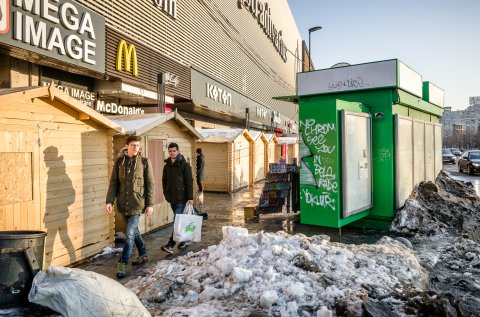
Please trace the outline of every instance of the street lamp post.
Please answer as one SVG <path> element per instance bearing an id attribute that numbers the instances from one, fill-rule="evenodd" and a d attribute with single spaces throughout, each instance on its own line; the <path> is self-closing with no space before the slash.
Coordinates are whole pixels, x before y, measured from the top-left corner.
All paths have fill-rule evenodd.
<path id="1" fill-rule="evenodd" d="M 311 54 L 311 33 L 322 29 L 322 27 L 320 26 L 316 26 L 308 29 L 309 35 L 308 45 L 309 63 L 309 71 L 310 71 L 312 67 L 311 66 L 312 62 L 311 64 L 312 59 Z"/>

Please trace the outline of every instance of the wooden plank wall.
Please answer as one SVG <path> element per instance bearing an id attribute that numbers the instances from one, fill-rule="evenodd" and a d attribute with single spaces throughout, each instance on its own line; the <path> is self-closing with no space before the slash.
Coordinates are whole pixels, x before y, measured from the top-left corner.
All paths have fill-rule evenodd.
<path id="1" fill-rule="evenodd" d="M 276 158 L 275 154 L 276 150 L 276 144 L 273 142 L 269 142 L 268 145 L 268 155 L 267 160 L 268 160 L 266 169 L 269 171 L 269 165 L 270 163 L 274 163 L 276 162 Z"/>
<path id="2" fill-rule="evenodd" d="M 142 135 L 141 150 L 143 154 L 151 160 L 157 155 L 162 158 L 162 161 L 168 157 L 167 147 L 169 143 L 174 142 L 178 144 L 180 152 L 191 165 L 194 179 L 194 196 L 196 192 L 195 167 L 196 159 L 195 161 L 194 150 L 195 140 L 193 136 L 173 120 L 169 120 L 154 128 Z M 154 206 L 154 214 L 148 218 L 144 216 L 140 218 L 139 226 L 139 230 L 141 234 L 147 233 L 173 222 L 173 213 L 168 202 L 164 199 L 163 195 Z M 125 232 L 126 224 L 121 214 L 116 209 L 115 216 L 115 232 Z M 118 151 L 125 145 L 125 136 L 118 136 L 114 138 L 115 157 L 117 157 Z M 158 148 L 148 146 L 149 141 L 160 140 L 163 142 L 162 154 L 154 153 L 151 151 L 158 151 Z M 163 162 L 159 177 L 155 177 L 155 186 L 162 188 L 162 182 Z M 151 164 L 156 164 L 153 160 Z"/>
<path id="3" fill-rule="evenodd" d="M 45 99 L 17 99 L 0 105 L 0 124 L 4 141 L 7 138 L 4 127 L 9 126 L 11 130 L 17 128 L 17 136 L 25 129 L 36 127 L 37 132 L 14 142 L 20 145 L 18 151 L 34 151 L 33 172 L 34 196 L 33 203 L 24 202 L 23 207 L 4 213 L 6 220 L 13 216 L 13 227 L 7 225 L 5 228 L 41 229 L 47 232 L 45 247 L 44 265 L 67 265 L 84 259 L 100 251 L 113 242 L 111 219 L 104 213 L 105 195 L 108 184 L 108 150 L 111 146 L 106 130 L 90 121 L 85 122 L 78 120 L 78 113 L 58 102 Z M 7 146 L 8 142 L 3 142 L 3 151 L 12 151 Z M 36 149 L 30 148 L 35 144 Z"/>
<path id="4" fill-rule="evenodd" d="M 228 143 L 219 143 L 199 142 L 196 146 L 201 148 L 205 157 L 204 182 L 204 191 L 223 192 L 230 192 L 230 187 L 228 183 L 229 175 Z"/>
<path id="5" fill-rule="evenodd" d="M 265 152 L 264 159 L 264 172 L 265 178 L 269 169 L 269 165 L 270 153 L 269 142 L 265 142 L 264 145 L 264 154 Z"/>
<path id="6" fill-rule="evenodd" d="M 174 142 L 178 144 L 180 153 L 183 155 L 192 168 L 192 173 L 194 178 L 193 185 L 193 190 L 194 196 L 197 191 L 197 187 L 195 179 L 195 143 L 196 139 L 191 134 L 187 132 L 185 128 L 172 119 L 152 129 L 146 134 L 146 138 L 150 140 L 154 139 L 163 140 L 164 146 L 163 158 L 166 159 L 168 156 L 168 144 Z M 173 222 L 173 212 L 168 202 L 163 199 L 162 201 L 155 205 L 154 215 L 146 219 L 143 217 L 145 221 L 145 227 L 144 231 L 147 232 L 157 229 L 169 223 Z M 162 179 L 155 180 L 155 186 L 162 186 Z M 147 147 L 147 154 L 149 153 L 149 149 Z"/>
<path id="7" fill-rule="evenodd" d="M 234 172 L 235 152 L 234 143 L 232 142 L 227 145 L 228 147 L 227 156 L 228 154 L 228 166 L 227 171 L 228 175 L 227 180 L 228 178 L 228 192 L 232 192 L 234 187 Z"/>
<path id="8" fill-rule="evenodd" d="M 255 142 L 251 141 L 250 143 L 249 141 L 249 171 L 248 186 L 251 187 L 253 186 L 254 182 L 255 161 L 256 157 L 256 151 Z"/>
<path id="9" fill-rule="evenodd" d="M 114 162 L 116 161 L 120 154 L 120 151 L 124 148 L 125 144 L 125 140 L 126 136 L 124 135 L 116 134 L 113 138 L 111 155 L 111 159 L 109 161 L 109 180 L 110 180 Z M 115 206 L 113 219 L 114 225 L 114 232 L 126 232 L 126 222 L 121 214 Z M 144 145 L 142 141 L 141 147 L 141 151 L 143 151 Z M 106 195 L 108 190 L 108 186 L 104 194 Z"/>
<path id="10" fill-rule="evenodd" d="M 234 169 L 233 178 L 233 186 L 232 191 L 236 191 L 243 188 L 248 187 L 249 183 L 250 167 L 250 144 L 248 140 L 241 134 L 234 142 L 234 154 L 233 171 Z"/>
<path id="11" fill-rule="evenodd" d="M 180 152 L 190 164 L 192 168 L 192 174 L 194 181 L 194 197 L 197 190 L 195 177 L 196 163 L 194 151 L 195 151 L 195 138 L 174 120 L 172 119 L 154 128 L 141 136 L 148 140 L 158 139 L 163 140 L 164 146 L 164 150 L 163 155 L 164 159 L 168 158 L 168 144 L 174 142 L 178 144 Z M 166 200 L 162 199 L 162 201 L 154 205 L 154 215 L 151 217 L 142 217 L 144 221 L 142 228 L 144 232 L 149 232 L 172 222 L 173 222 L 173 212 L 170 207 L 170 205 Z M 155 181 L 157 186 L 162 186 L 161 178 Z M 150 156 L 149 152 L 149 148 L 146 149 L 147 156 Z"/>
<path id="12" fill-rule="evenodd" d="M 259 137 L 255 143 L 255 145 L 256 151 L 255 149 L 254 176 L 254 182 L 257 182 L 264 179 L 265 177 L 265 156 L 266 154 L 265 149 L 265 145 L 264 141 L 260 138 Z"/>
<path id="13" fill-rule="evenodd" d="M 274 147 L 274 160 L 275 162 L 279 162 L 279 161 L 282 157 L 282 145 L 278 144 L 275 144 Z"/>
<path id="14" fill-rule="evenodd" d="M 287 149 L 287 158 L 288 156 L 287 162 L 288 164 L 292 163 L 292 159 L 296 157 L 298 162 L 299 152 L 299 144 L 297 143 L 294 144 L 288 144 Z"/>

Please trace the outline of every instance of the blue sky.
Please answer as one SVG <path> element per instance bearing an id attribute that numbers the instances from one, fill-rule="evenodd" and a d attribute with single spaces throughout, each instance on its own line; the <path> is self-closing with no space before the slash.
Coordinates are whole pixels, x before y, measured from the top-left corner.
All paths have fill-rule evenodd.
<path id="1" fill-rule="evenodd" d="M 311 44 L 312 58 L 316 69 L 328 68 L 339 62 L 346 62 L 353 64 L 397 58 L 422 75 L 424 81 L 430 81 L 445 91 L 445 105 L 450 106 L 455 110 L 467 108 L 470 96 L 480 96 L 480 0 L 404 0 L 400 1 L 386 0 L 288 0 L 293 15 L 302 38 L 308 44 L 308 28 L 321 25 L 323 29 L 311 34 Z"/>

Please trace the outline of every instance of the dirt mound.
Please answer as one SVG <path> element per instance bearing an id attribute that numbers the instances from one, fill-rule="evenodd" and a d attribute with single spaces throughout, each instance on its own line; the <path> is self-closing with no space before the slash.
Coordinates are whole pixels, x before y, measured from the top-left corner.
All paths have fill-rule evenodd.
<path id="1" fill-rule="evenodd" d="M 363 303 L 364 312 L 362 317 L 377 317 L 414 316 L 432 316 L 441 317 L 446 316 L 468 317 L 472 316 L 464 307 L 457 297 L 449 293 L 440 293 L 432 291 L 416 290 L 412 290 L 404 292 L 397 292 L 389 295 L 388 297 L 377 299 L 370 298 Z"/>
<path id="2" fill-rule="evenodd" d="M 418 234 L 425 235 L 450 234 L 471 239 L 475 241 L 480 241 L 480 229 L 477 227 L 480 222 L 480 199 L 477 195 L 471 183 L 466 183 L 452 179 L 449 175 L 441 171 L 434 183 L 430 182 L 422 182 L 414 190 L 402 209 L 398 211 L 392 223 L 391 230 L 408 235 Z"/>
<path id="3" fill-rule="evenodd" d="M 391 230 L 410 236 L 413 246 L 422 266 L 426 268 L 429 273 L 429 281 L 425 291 L 406 293 L 402 295 L 397 294 L 389 297 L 400 301 L 393 304 L 385 299 L 374 299 L 365 306 L 365 310 L 369 312 L 371 316 L 381 317 L 383 313 L 389 314 L 392 309 L 400 307 L 405 312 L 427 316 L 480 316 L 480 238 L 480 200 L 471 184 L 455 180 L 442 171 L 434 182 L 422 182 L 414 190 L 402 209 L 398 211 L 392 224 Z"/>

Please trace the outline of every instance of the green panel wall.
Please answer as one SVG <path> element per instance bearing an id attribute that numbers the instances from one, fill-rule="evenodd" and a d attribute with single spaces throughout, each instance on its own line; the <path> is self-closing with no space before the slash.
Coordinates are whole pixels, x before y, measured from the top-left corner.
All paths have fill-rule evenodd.
<path id="1" fill-rule="evenodd" d="M 393 104 L 393 114 L 397 114 L 414 118 L 414 119 L 423 120 L 428 122 L 439 123 L 439 119 L 440 118 L 435 115 L 407 107 L 407 106 L 397 104 Z"/>
<path id="2" fill-rule="evenodd" d="M 304 135 L 305 143 L 313 157 L 318 156 L 317 161 L 331 163 L 332 170 L 334 177 L 330 176 L 331 180 L 336 182 L 337 192 L 328 192 L 321 185 L 317 188 L 313 185 L 301 185 L 301 222 L 311 224 L 334 227 L 339 227 L 361 218 L 368 214 L 372 217 L 389 220 L 393 217 L 394 209 L 394 144 L 392 106 L 392 89 L 362 91 L 358 93 L 353 92 L 303 97 L 299 98 L 300 120 L 300 134 Z M 347 218 L 341 218 L 341 142 L 339 111 L 343 109 L 357 111 L 368 112 L 372 114 L 372 153 L 373 205 L 372 209 Z M 320 137 L 331 142 L 328 146 L 335 146 L 335 152 L 327 155 L 315 151 L 308 139 L 311 132 L 305 131 L 305 127 L 313 123 L 322 126 L 333 123 L 336 131 L 330 130 L 329 135 Z M 304 154 L 301 148 L 302 167 L 306 167 L 315 172 L 314 157 L 305 162 Z M 327 196 L 329 202 L 335 199 L 335 205 L 325 206 Z M 375 117 L 376 112 L 384 115 Z M 303 175 L 304 171 L 301 170 L 301 180 Z M 313 177 L 320 177 L 313 173 Z"/>
<path id="3" fill-rule="evenodd" d="M 363 212 L 344 219 L 341 215 L 342 206 L 341 185 L 341 134 L 340 113 L 342 109 L 361 112 L 366 109 L 359 104 L 330 98 L 323 98 L 318 96 L 302 98 L 300 102 L 302 111 L 300 113 L 300 133 L 302 141 L 300 146 L 301 166 L 300 172 L 301 184 L 300 188 L 301 218 L 301 223 L 333 227 L 340 227 L 368 215 L 368 211 Z"/>
<path id="4" fill-rule="evenodd" d="M 301 161 L 301 219 L 302 223 L 333 227 L 339 227 L 353 222 L 371 227 L 383 227 L 389 224 L 395 214 L 395 155 L 394 120 L 393 113 L 412 117 L 421 120 L 438 123 L 441 114 L 443 109 L 427 102 L 402 90 L 394 88 L 377 89 L 326 94 L 304 97 L 299 97 L 300 134 L 306 143 L 301 145 L 300 151 Z M 342 204 L 341 138 L 340 109 L 367 112 L 372 115 L 372 189 L 373 207 L 369 210 L 345 219 L 341 217 Z M 310 177 L 310 181 L 305 182 L 306 177 Z"/>
<path id="5" fill-rule="evenodd" d="M 339 185 L 340 181 L 338 172 L 339 168 L 338 135 L 339 129 L 334 99 L 319 103 L 316 97 L 301 99 L 302 111 L 300 115 L 300 134 L 301 140 L 300 149 L 301 163 L 300 172 L 301 184 L 300 189 L 301 223 L 336 227 L 338 222 L 338 213 L 340 200 Z"/>

